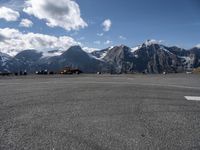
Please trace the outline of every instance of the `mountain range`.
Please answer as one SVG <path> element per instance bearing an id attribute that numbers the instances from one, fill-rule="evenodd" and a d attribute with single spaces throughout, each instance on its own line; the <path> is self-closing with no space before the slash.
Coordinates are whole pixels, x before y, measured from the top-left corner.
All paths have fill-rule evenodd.
<path id="1" fill-rule="evenodd" d="M 0 53 L 0 72 L 17 72 L 26 70 L 27 72 L 32 73 L 41 70 L 58 71 L 68 66 L 69 67 L 77 68 L 81 70 L 86 73 L 106 72 L 107 73 L 139 73 L 143 72 L 148 73 L 160 73 L 167 72 L 171 73 L 182 72 L 196 68 L 200 67 L 200 48 L 196 47 L 188 50 L 180 48 L 175 46 L 171 47 L 149 41 L 148 41 L 134 48 L 123 45 L 111 47 L 101 50 L 94 51 L 90 53 L 86 52 L 79 46 L 71 46 L 68 50 L 64 51 L 55 50 L 44 53 L 36 50 L 25 50 L 20 52 L 16 56 L 12 57 L 4 53 Z"/>

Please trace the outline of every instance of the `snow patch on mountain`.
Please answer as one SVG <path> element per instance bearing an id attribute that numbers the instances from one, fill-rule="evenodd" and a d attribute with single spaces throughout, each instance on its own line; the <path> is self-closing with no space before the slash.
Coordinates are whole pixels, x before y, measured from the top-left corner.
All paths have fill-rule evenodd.
<path id="1" fill-rule="evenodd" d="M 89 56 L 92 56 L 90 57 L 103 61 L 105 60 L 103 60 L 106 55 L 107 55 L 108 51 L 106 51 L 102 52 L 99 56 L 100 57 L 97 57 L 93 55 L 90 53 Z"/>
<path id="2" fill-rule="evenodd" d="M 194 47 L 199 48 L 200 48 L 200 44 L 198 44 Z"/>
<path id="3" fill-rule="evenodd" d="M 160 40 L 159 41 L 154 39 L 149 39 L 151 40 L 148 40 L 144 42 L 145 46 L 150 46 L 154 44 L 160 44 L 164 41 Z"/>
<path id="4" fill-rule="evenodd" d="M 0 51 L 0 61 L 2 64 L 2 66 L 5 66 L 8 60 L 9 61 L 11 58 L 11 56 L 7 55 L 9 54 L 1 53 Z"/>
<path id="5" fill-rule="evenodd" d="M 161 50 L 163 50 L 168 53 L 172 55 L 175 55 L 164 47 L 165 46 L 160 45 Z"/>
<path id="6" fill-rule="evenodd" d="M 102 59 L 107 55 L 108 51 L 106 51 L 103 53 L 102 54 L 100 57 L 100 59 Z"/>
<path id="7" fill-rule="evenodd" d="M 63 51 L 59 50 L 54 50 L 50 51 L 44 52 L 42 54 L 44 55 L 42 56 L 43 58 L 50 57 L 59 56 L 63 54 Z"/>
<path id="8" fill-rule="evenodd" d="M 91 53 L 90 54 L 95 58 L 99 60 L 104 61 L 104 59 L 108 52 L 114 48 L 115 47 L 110 47 L 102 50 L 98 50 Z"/>
<path id="9" fill-rule="evenodd" d="M 114 48 L 114 46 L 111 46 L 107 49 L 110 50 Z"/>
<path id="10" fill-rule="evenodd" d="M 183 61 L 183 63 L 188 69 L 191 68 L 194 62 L 194 57 L 184 56 L 179 56 L 179 59 L 180 57 Z"/>
<path id="11" fill-rule="evenodd" d="M 131 52 L 133 53 L 138 50 L 143 46 L 139 45 L 138 46 L 131 48 Z"/>
<path id="12" fill-rule="evenodd" d="M 90 53 L 88 53 L 88 56 L 93 59 L 96 59 L 102 61 L 102 59 L 98 58 Z"/>
<path id="13" fill-rule="evenodd" d="M 115 47 L 114 46 L 110 46 L 107 51 L 103 51 L 100 56 L 99 59 L 101 60 L 105 58 L 105 56 L 109 53 L 107 52 L 111 50 Z"/>

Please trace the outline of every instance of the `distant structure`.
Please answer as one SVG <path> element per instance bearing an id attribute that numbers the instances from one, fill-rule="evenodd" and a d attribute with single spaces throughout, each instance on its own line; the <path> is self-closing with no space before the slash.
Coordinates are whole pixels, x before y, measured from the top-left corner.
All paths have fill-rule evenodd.
<path id="1" fill-rule="evenodd" d="M 83 72 L 81 70 L 69 67 L 65 67 L 61 72 L 60 70 L 60 74 L 79 74 Z"/>
<path id="2" fill-rule="evenodd" d="M 200 74 L 200 67 L 199 67 L 195 69 L 193 69 L 193 73 L 197 73 Z"/>
<path id="3" fill-rule="evenodd" d="M 8 76 L 12 75 L 16 76 L 20 75 L 21 76 L 26 76 L 27 75 L 27 71 L 25 70 L 26 71 L 12 72 L 7 71 L 1 72 L 0 71 L 0 76 Z"/>
<path id="4" fill-rule="evenodd" d="M 35 74 L 40 75 L 48 75 L 48 70 L 39 70 L 41 71 L 36 71 Z"/>
<path id="5" fill-rule="evenodd" d="M 8 76 L 13 74 L 9 72 L 0 72 L 0 76 Z"/>

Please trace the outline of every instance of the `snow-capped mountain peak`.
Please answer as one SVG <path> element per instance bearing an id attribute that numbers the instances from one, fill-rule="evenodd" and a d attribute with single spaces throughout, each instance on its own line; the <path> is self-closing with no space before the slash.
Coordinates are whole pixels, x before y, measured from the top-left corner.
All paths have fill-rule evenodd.
<path id="1" fill-rule="evenodd" d="M 110 50 L 114 48 L 114 46 L 111 46 L 107 49 Z"/>
<path id="2" fill-rule="evenodd" d="M 160 41 L 153 39 L 149 39 L 151 40 L 146 40 L 143 45 L 148 46 L 150 46 L 154 44 L 161 44 L 162 42 L 162 40 L 158 40 Z"/>
<path id="3" fill-rule="evenodd" d="M 198 44 L 194 47 L 199 48 L 200 48 L 200 44 Z"/>
<path id="4" fill-rule="evenodd" d="M 82 48 L 85 52 L 89 53 L 93 53 L 92 52 L 100 50 L 101 49 L 95 48 L 84 47 Z"/>

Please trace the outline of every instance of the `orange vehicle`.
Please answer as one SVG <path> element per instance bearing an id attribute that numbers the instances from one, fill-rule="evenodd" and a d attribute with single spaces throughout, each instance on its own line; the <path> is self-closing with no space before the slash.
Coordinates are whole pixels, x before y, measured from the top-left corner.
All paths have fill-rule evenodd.
<path id="1" fill-rule="evenodd" d="M 61 74 L 79 74 L 83 72 L 81 70 L 69 67 L 65 67 L 60 73 Z"/>

